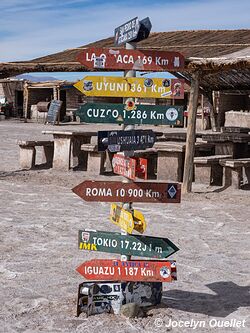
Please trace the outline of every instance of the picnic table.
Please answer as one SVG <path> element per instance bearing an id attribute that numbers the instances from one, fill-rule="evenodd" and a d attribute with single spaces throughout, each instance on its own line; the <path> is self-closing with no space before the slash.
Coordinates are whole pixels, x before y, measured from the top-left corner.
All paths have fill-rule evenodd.
<path id="1" fill-rule="evenodd" d="M 72 168 L 83 167 L 87 162 L 87 153 L 81 150 L 81 145 L 85 143 L 91 143 L 91 139 L 93 141 L 94 138 L 97 138 L 97 131 L 72 131 L 50 130 L 46 130 L 41 133 L 46 134 L 53 135 L 54 143 L 53 169 L 63 170 L 67 171 Z"/>
<path id="2" fill-rule="evenodd" d="M 224 132 L 220 133 L 211 133 L 202 135 L 202 140 L 215 145 L 215 154 L 218 155 L 232 155 L 234 159 L 235 158 L 241 158 L 248 157 L 248 144 L 250 141 L 250 134 L 246 133 L 236 132 Z"/>

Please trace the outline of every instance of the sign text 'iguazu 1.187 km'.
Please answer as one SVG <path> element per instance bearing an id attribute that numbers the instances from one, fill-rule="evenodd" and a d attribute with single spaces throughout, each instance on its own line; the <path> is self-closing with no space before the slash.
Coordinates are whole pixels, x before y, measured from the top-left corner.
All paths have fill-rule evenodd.
<path id="1" fill-rule="evenodd" d="M 141 261 L 136 260 L 126 261 L 107 259 L 92 259 L 81 264 L 76 270 L 83 276 L 87 279 L 100 280 L 108 280 L 112 281 L 116 280 L 127 281 L 137 281 L 160 282 L 171 282 L 176 279 L 176 265 L 175 261 L 158 261 L 150 260 L 152 261 L 140 260 Z"/>

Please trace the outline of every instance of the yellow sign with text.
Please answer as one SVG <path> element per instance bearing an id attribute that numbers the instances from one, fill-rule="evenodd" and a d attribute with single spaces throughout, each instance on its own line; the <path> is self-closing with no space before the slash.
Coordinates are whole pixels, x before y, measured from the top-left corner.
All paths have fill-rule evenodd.
<path id="1" fill-rule="evenodd" d="M 93 76 L 87 76 L 73 85 L 80 91 L 87 96 L 119 97 L 129 97 L 152 98 L 184 99 L 184 80 L 177 79 L 155 78 L 137 78 L 115 77 Z"/>
<path id="2" fill-rule="evenodd" d="M 133 210 L 133 215 L 131 212 L 127 211 L 120 206 L 112 202 L 111 207 L 110 214 L 110 218 L 111 222 L 115 224 L 125 231 L 131 234 L 133 230 L 135 230 L 141 233 L 145 231 L 146 227 L 146 223 L 143 214 L 136 210 Z"/>

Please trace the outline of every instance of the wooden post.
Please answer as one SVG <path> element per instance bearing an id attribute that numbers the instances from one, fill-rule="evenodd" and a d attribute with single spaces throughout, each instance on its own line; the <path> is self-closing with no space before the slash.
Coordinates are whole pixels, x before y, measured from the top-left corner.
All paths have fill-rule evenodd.
<path id="1" fill-rule="evenodd" d="M 201 101 L 202 115 L 202 130 L 206 129 L 205 128 L 205 124 L 204 113 L 204 97 L 202 93 L 201 95 Z"/>
<path id="2" fill-rule="evenodd" d="M 24 96 L 23 104 L 24 118 L 24 122 L 27 122 L 28 114 L 28 84 L 29 83 L 25 82 L 23 88 L 23 98 Z"/>
<path id="3" fill-rule="evenodd" d="M 186 149 L 185 154 L 184 171 L 182 189 L 183 193 L 191 192 L 192 187 L 193 173 L 193 165 L 195 145 L 196 120 L 197 109 L 199 89 L 199 72 L 195 71 L 192 75 L 191 84 L 190 97 L 188 107 L 188 124 L 187 128 Z"/>
<path id="4" fill-rule="evenodd" d="M 134 70 L 130 70 L 124 73 L 126 77 L 136 77 L 136 71 Z M 123 203 L 123 208 L 128 211 L 132 212 L 132 203 L 128 203 L 130 202 L 126 203 Z M 132 50 L 136 49 L 136 43 L 126 43 L 126 49 Z M 135 127 L 135 125 L 127 125 L 129 126 L 123 125 L 122 128 L 124 130 L 133 130 Z M 134 156 L 134 151 L 124 151 L 124 156 Z M 130 256 L 122 255 L 121 256 L 121 260 L 124 261 L 130 260 L 131 258 Z M 125 177 L 123 181 L 124 182 L 128 183 L 132 181 Z M 128 233 L 122 230 L 121 229 L 121 234 L 124 235 L 128 235 Z M 124 98 L 123 100 L 124 104 L 127 100 L 127 98 Z"/>

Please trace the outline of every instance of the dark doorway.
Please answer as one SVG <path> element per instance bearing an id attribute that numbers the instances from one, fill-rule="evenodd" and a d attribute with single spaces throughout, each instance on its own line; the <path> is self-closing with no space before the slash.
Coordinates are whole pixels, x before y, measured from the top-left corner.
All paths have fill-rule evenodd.
<path id="1" fill-rule="evenodd" d="M 19 117 L 23 117 L 23 91 L 20 90 L 16 90 L 15 95 L 15 102 L 14 115 L 12 116 Z"/>
<path id="2" fill-rule="evenodd" d="M 63 103 L 60 111 L 60 121 L 63 121 L 66 115 L 66 90 L 60 90 L 60 99 Z"/>

